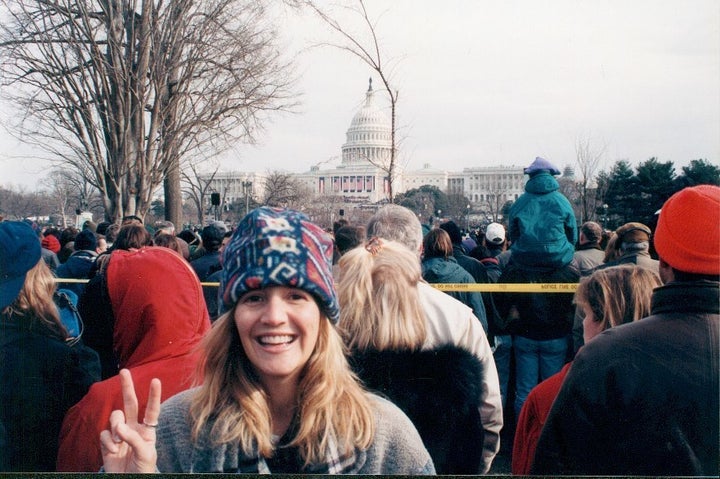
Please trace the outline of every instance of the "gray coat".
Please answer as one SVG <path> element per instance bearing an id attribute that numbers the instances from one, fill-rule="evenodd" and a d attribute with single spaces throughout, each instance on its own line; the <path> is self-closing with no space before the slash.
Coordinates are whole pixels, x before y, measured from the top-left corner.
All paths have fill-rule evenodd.
<path id="1" fill-rule="evenodd" d="M 605 252 L 599 248 L 592 247 L 590 248 L 585 248 L 579 249 L 574 253 L 572 263 L 580 272 L 582 276 L 590 275 L 595 268 L 603 263 L 605 254 Z"/>
<path id="2" fill-rule="evenodd" d="M 194 444 L 191 440 L 191 421 L 189 417 L 189 408 L 195 389 L 191 389 L 168 399 L 162 406 L 157 432 L 158 470 L 165 473 L 188 473 L 225 472 L 237 470 L 240 454 L 238 444 L 225 444 L 214 446 L 201 440 Z M 372 396 L 376 419 L 376 429 L 374 441 L 368 450 L 357 453 L 356 467 L 352 472 L 356 474 L 380 474 L 403 475 L 434 474 L 435 470 L 431 458 L 413 424 L 399 408 L 390 402 L 377 396 Z M 207 435 L 201 433 L 201 438 Z"/>

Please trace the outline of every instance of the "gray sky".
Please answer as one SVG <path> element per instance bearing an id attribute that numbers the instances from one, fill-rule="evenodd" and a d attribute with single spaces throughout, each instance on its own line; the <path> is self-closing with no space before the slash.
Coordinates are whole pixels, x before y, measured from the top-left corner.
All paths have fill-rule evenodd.
<path id="1" fill-rule="evenodd" d="M 607 145 L 605 168 L 622 158 L 635 165 L 652 157 L 674 162 L 677 172 L 692 159 L 703 158 L 720 165 L 720 4 L 715 0 L 446 0 L 366 0 L 371 17 L 378 18 L 377 31 L 396 86 L 400 93 L 398 108 L 402 155 L 410 169 L 429 163 L 435 168 L 459 171 L 466 167 L 529 164 L 535 156 L 544 156 L 561 166 L 574 163 L 576 138 L 589 136 L 595 146 Z M 314 164 L 338 157 L 352 116 L 363 101 L 371 71 L 351 55 L 329 48 L 306 49 L 314 42 L 336 39 L 310 16 L 282 10 L 277 13 L 288 53 L 296 57 L 302 105 L 298 114 L 274 116 L 257 146 L 238 145 L 223 161 L 223 170 L 260 171 L 280 169 L 293 172 L 306 171 Z M 33 186 L 46 165 L 16 158 L 22 149 L 13 139 L 4 140 L 0 158 L 0 184 L 12 183 Z M 353 30 L 359 25 L 357 16 L 344 22 Z"/>

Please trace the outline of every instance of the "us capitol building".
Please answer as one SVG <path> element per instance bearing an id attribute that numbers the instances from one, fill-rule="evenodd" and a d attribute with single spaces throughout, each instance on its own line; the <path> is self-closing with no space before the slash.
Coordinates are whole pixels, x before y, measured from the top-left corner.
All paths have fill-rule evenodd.
<path id="1" fill-rule="evenodd" d="M 379 165 L 386 164 L 390 157 L 391 145 L 391 122 L 385 113 L 376 103 L 371 78 L 364 103 L 352 119 L 346 134 L 346 140 L 341 148 L 342 154 L 340 166 L 325 169 L 315 166 L 306 172 L 292 175 L 319 197 L 330 195 L 341 198 L 349 205 L 370 207 L 386 200 L 388 195 L 388 175 Z M 447 194 L 460 193 L 471 201 L 473 208 L 481 208 L 489 202 L 504 204 L 508 200 L 516 200 L 524 191 L 525 178 L 521 167 L 511 166 L 464 168 L 462 172 L 450 172 L 431 168 L 428 163 L 420 170 L 402 170 L 398 163 L 393 188 L 394 195 L 426 185 L 436 186 Z M 217 172 L 210 184 L 209 190 L 219 192 L 223 198 L 223 204 L 246 200 L 247 196 L 258 198 L 263 196 L 266 174 L 255 172 Z"/>

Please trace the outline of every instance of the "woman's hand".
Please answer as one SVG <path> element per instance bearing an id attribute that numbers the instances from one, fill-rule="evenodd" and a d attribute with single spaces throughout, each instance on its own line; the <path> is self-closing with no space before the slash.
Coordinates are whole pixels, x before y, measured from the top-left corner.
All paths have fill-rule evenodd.
<path id="1" fill-rule="evenodd" d="M 148 400 L 144 418 L 138 423 L 138 403 L 131 375 L 128 369 L 124 369 L 119 372 L 124 407 L 124 411 L 116 410 L 112 412 L 109 421 L 111 429 L 102 431 L 100 435 L 101 448 L 105 473 L 134 473 L 157 472 L 156 430 L 160 410 L 161 394 L 161 384 L 159 379 L 153 379 L 150 384 Z"/>

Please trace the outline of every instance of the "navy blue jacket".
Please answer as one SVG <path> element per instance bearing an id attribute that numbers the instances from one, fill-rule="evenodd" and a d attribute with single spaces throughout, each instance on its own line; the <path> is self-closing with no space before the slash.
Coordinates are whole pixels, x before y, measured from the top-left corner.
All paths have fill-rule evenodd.
<path id="1" fill-rule="evenodd" d="M 0 471 L 31 472 L 55 471 L 59 431 L 67 410 L 83 397 L 93 382 L 99 380 L 99 376 L 91 374 L 90 370 L 99 371 L 96 354 L 91 357 L 95 364 L 84 364 L 84 356 L 81 349 L 68 346 L 63 340 L 51 336 L 38 328 L 27 327 L 17 318 L 4 316 L 0 320 L 0 443 Z M 79 444 L 78 447 L 94 447 L 90 444 Z M 87 438 L 95 441 L 99 438 Z"/>
<path id="2" fill-rule="evenodd" d="M 82 250 L 73 253 L 67 260 L 67 261 L 59 266 L 56 271 L 56 277 L 61 278 L 86 279 L 90 279 L 90 272 L 94 265 L 98 255 L 94 251 Z M 60 286 L 73 291 L 80 297 L 85 289 L 85 283 L 65 283 Z"/>

